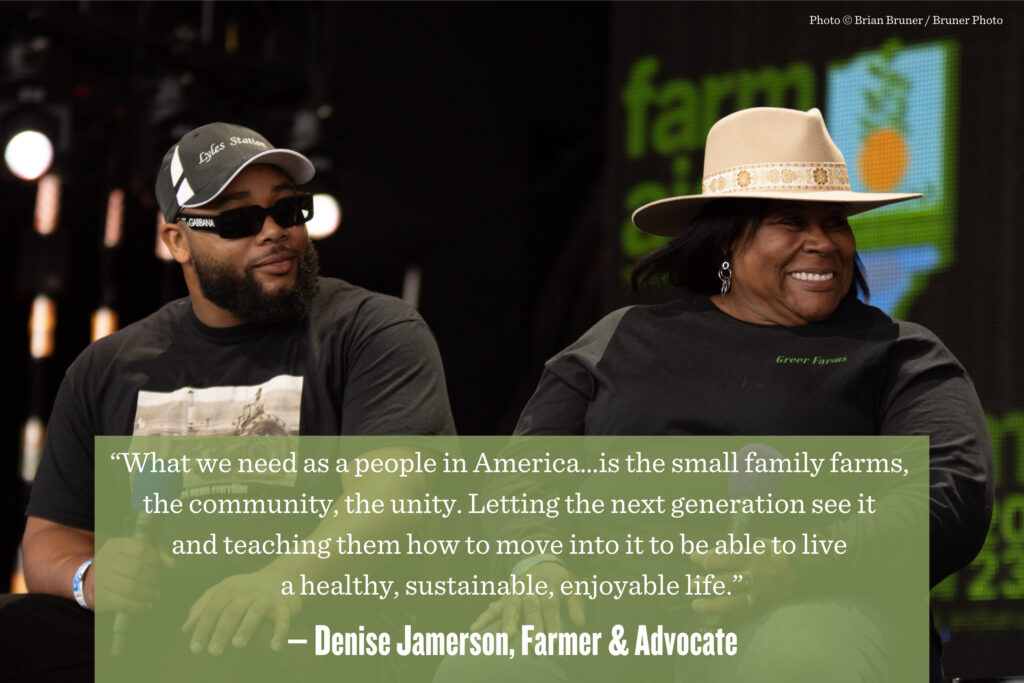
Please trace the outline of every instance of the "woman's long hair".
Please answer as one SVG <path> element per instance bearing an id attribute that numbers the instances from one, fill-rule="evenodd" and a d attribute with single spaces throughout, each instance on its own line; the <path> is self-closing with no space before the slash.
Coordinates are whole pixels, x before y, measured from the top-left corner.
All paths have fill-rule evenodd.
<path id="1" fill-rule="evenodd" d="M 721 283 L 717 274 L 723 258 L 731 252 L 732 245 L 744 234 L 749 224 L 751 236 L 771 209 L 771 199 L 734 198 L 714 201 L 705 206 L 682 233 L 660 248 L 643 257 L 634 268 L 631 278 L 632 289 L 666 279 L 670 285 L 684 288 L 696 294 L 712 294 L 720 291 Z M 865 301 L 870 296 L 860 257 L 855 255 L 854 270 L 854 282 L 846 296 L 855 297 L 861 292 Z"/>

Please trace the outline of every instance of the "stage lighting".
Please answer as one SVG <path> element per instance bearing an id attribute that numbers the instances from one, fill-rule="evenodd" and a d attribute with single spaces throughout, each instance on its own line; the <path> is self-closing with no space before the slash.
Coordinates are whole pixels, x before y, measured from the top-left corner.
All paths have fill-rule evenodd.
<path id="1" fill-rule="evenodd" d="M 35 297 L 32 304 L 29 323 L 30 349 L 31 356 L 36 359 L 48 357 L 53 353 L 54 345 L 54 334 L 56 326 L 56 302 L 50 297 L 40 294 Z"/>
<path id="2" fill-rule="evenodd" d="M 24 481 L 31 483 L 34 479 L 43 448 L 46 430 L 44 422 L 38 416 L 31 416 L 22 427 L 22 451 L 21 476 Z"/>
<path id="3" fill-rule="evenodd" d="M 71 117 L 70 103 L 62 93 L 66 90 L 62 84 L 64 64 L 55 52 L 50 37 L 46 35 L 35 35 L 30 37 L 11 37 L 0 49 L 0 58 L 4 60 L 3 85 L 3 97 L 0 101 L 0 145 L 4 145 L 4 156 L 7 168 L 14 177 L 33 182 L 47 173 L 54 162 L 68 151 Z"/>
<path id="4" fill-rule="evenodd" d="M 16 568 L 12 575 L 10 585 L 10 594 L 24 594 L 28 592 L 24 577 L 23 564 L 20 547 L 18 551 L 18 556 L 16 564 Z"/>
<path id="5" fill-rule="evenodd" d="M 322 239 L 334 233 L 340 224 L 342 211 L 339 201 L 332 193 L 323 191 L 335 189 L 339 186 L 334 177 L 334 160 L 331 148 L 326 143 L 330 136 L 323 129 L 333 115 L 333 108 L 326 103 L 316 107 L 310 107 L 295 112 L 288 146 L 306 155 L 316 168 L 317 174 L 308 190 L 313 192 L 314 212 L 313 219 L 307 222 L 307 229 L 310 237 L 314 239 Z"/>
<path id="6" fill-rule="evenodd" d="M 60 214 L 61 200 L 61 182 L 59 177 L 54 174 L 48 174 L 39 179 L 37 186 L 36 201 L 34 215 L 34 230 L 41 235 L 50 235 L 56 230 Z"/>
<path id="7" fill-rule="evenodd" d="M 312 239 L 321 239 L 334 233 L 340 225 L 342 214 L 341 206 L 334 196 L 324 193 L 316 193 L 313 197 L 314 206 L 313 217 L 307 224 L 307 230 Z"/>
<path id="8" fill-rule="evenodd" d="M 124 213 L 125 194 L 123 190 L 116 188 L 109 192 L 108 199 L 104 235 L 104 246 L 108 248 L 113 248 L 119 244 L 122 236 L 123 217 Z"/>
<path id="9" fill-rule="evenodd" d="M 27 181 L 34 181 L 47 172 L 52 164 L 54 156 L 54 146 L 47 135 L 37 130 L 22 130 L 11 137 L 6 146 L 4 156 L 7 167 L 14 176 Z"/>
<path id="10" fill-rule="evenodd" d="M 402 292 L 402 299 L 414 308 L 418 308 L 422 278 L 422 270 L 419 266 L 411 265 L 405 270 Z"/>
<path id="11" fill-rule="evenodd" d="M 94 311 L 91 320 L 91 341 L 95 342 L 99 339 L 115 332 L 118 328 L 118 316 L 117 312 L 107 306 L 103 306 Z"/>

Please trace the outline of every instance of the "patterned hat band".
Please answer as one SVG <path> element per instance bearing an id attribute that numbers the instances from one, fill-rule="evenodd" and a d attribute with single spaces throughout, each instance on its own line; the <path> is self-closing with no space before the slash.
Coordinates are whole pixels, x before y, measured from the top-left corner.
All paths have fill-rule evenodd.
<path id="1" fill-rule="evenodd" d="M 702 192 L 706 195 L 746 192 L 823 190 L 824 191 L 851 191 L 846 163 L 833 162 L 781 162 L 776 163 L 750 164 L 729 168 L 705 177 L 702 184 Z"/>

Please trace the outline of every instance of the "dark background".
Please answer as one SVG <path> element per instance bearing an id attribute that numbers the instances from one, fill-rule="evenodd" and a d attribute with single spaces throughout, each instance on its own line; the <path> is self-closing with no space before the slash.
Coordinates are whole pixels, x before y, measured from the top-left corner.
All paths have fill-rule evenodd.
<path id="1" fill-rule="evenodd" d="M 9 396 L 0 433 L 8 462 L 0 483 L 0 562 L 13 563 L 26 495 L 19 476 L 20 428 L 31 414 L 47 417 L 63 370 L 89 341 L 89 316 L 102 303 L 113 305 L 126 325 L 185 292 L 178 268 L 154 258 L 156 207 L 151 189 L 159 159 L 180 134 L 199 124 L 222 119 L 254 127 L 278 145 L 306 151 L 318 165 L 317 187 L 338 195 L 345 213 L 340 230 L 318 244 L 324 273 L 397 296 L 409 266 L 422 269 L 421 309 L 442 350 L 457 427 L 462 434 L 508 433 L 538 379 L 542 362 L 627 296 L 616 277 L 619 178 L 612 122 L 620 116 L 618 96 L 625 61 L 653 49 L 682 65 L 684 75 L 804 60 L 823 65 L 896 36 L 908 41 L 950 37 L 961 44 L 957 256 L 952 268 L 934 278 L 906 316 L 937 332 L 971 372 L 990 418 L 1008 424 L 1023 410 L 1020 264 L 1024 249 L 1016 207 L 1024 152 L 1018 124 L 1024 78 L 1024 13 L 1020 4 L 668 3 L 75 3 L 0 3 L 5 66 L 0 84 L 0 124 L 5 130 L 26 112 L 47 117 L 62 131 L 56 164 L 65 192 L 58 231 L 45 239 L 31 231 L 34 187 L 0 170 L 0 223 L 10 261 L 3 273 Z M 955 673 L 1024 671 L 1017 649 L 1024 623 L 994 624 L 960 586 L 936 611 L 978 617 L 969 628 L 952 628 L 947 670 Z M 808 14 L 844 14 L 984 14 L 1005 19 L 1001 27 L 909 31 L 883 27 L 809 27 Z M 26 332 L 30 302 L 38 291 L 53 295 L 58 303 L 55 354 L 39 362 L 28 357 Z M 107 192 L 117 186 L 127 191 L 124 239 L 116 250 L 101 247 Z M 997 441 L 1008 475 L 1024 442 L 1024 418 Z M 1024 611 L 1019 598 L 983 604 L 1001 614 Z M 997 570 L 1002 580 L 1024 580 L 1023 560 Z M 316 136 L 296 134 L 296 119 L 317 122 Z M 41 103 L 21 103 L 27 88 L 45 96 Z"/>

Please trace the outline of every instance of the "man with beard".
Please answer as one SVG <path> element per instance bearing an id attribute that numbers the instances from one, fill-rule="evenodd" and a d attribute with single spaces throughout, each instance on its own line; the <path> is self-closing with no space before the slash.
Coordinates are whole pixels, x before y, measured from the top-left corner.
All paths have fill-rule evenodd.
<path id="1" fill-rule="evenodd" d="M 156 194 L 165 221 L 159 235 L 182 269 L 190 296 L 170 303 L 150 316 L 89 346 L 66 372 L 53 409 L 42 460 L 33 488 L 22 549 L 28 587 L 41 601 L 0 604 L 0 625 L 17 618 L 26 649 L 35 648 L 56 680 L 92 676 L 92 610 L 95 606 L 93 562 L 125 572 L 102 599 L 111 610 L 132 612 L 148 610 L 158 599 L 162 559 L 149 545 L 132 538 L 111 539 L 94 549 L 93 437 L 97 435 L 230 434 L 242 424 L 243 408 L 260 404 L 261 418 L 294 435 L 429 435 L 454 433 L 440 358 L 434 340 L 420 316 L 404 302 L 335 279 L 318 277 L 317 255 L 304 225 L 312 216 L 312 197 L 296 189 L 315 174 L 310 160 L 295 151 L 275 148 L 259 133 L 237 125 L 214 122 L 189 132 L 166 153 L 157 177 Z M 281 566 L 277 574 L 220 584 L 220 603 L 202 605 L 189 626 L 192 650 L 220 654 L 230 645 L 245 646 L 256 624 L 218 621 L 220 612 L 244 614 L 256 595 L 270 595 L 259 609 L 273 625 L 273 648 L 279 648 L 300 605 L 280 596 L 280 576 L 295 567 Z M 401 495 L 424 483 L 382 476 L 344 482 L 346 493 L 375 489 Z M 275 485 L 247 481 L 248 495 L 282 495 Z M 182 496 L 201 496 L 204 482 L 185 478 Z M 335 532 L 366 530 L 343 518 Z M 58 634 L 59 644 L 37 637 L 35 628 Z"/>

